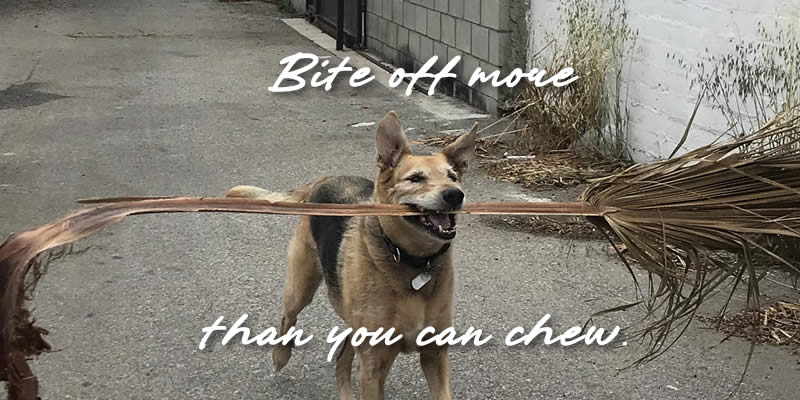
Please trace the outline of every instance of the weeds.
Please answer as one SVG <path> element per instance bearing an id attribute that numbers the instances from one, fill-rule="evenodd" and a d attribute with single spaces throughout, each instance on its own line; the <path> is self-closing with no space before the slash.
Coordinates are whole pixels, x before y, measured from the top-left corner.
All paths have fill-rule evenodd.
<path id="1" fill-rule="evenodd" d="M 571 66 L 581 78 L 566 87 L 526 88 L 519 97 L 520 121 L 525 130 L 516 135 L 515 144 L 518 149 L 531 153 L 545 153 L 557 150 L 579 150 L 583 153 L 588 152 L 591 157 L 614 161 L 629 161 L 628 128 L 627 85 L 622 78 L 623 68 L 633 54 L 638 33 L 629 27 L 624 0 L 611 0 L 609 5 L 604 0 L 599 7 L 594 0 L 562 0 L 559 6 L 561 18 L 558 32 L 544 32 L 545 42 L 549 44 L 531 60 L 536 65 L 545 65 L 547 70 L 555 71 Z"/>
<path id="2" fill-rule="evenodd" d="M 666 54 L 668 58 L 675 59 L 690 79 L 690 88 L 700 87 L 711 102 L 711 107 L 721 113 L 727 124 L 724 134 L 736 138 L 740 138 L 772 121 L 787 120 L 796 117 L 800 103 L 800 25 L 798 25 L 796 16 L 787 24 L 782 24 L 777 20 L 771 23 L 771 29 L 767 29 L 768 24 L 757 22 L 757 39 L 753 41 L 731 39 L 729 52 L 721 54 L 712 54 L 707 48 L 702 59 L 692 65 L 674 53 Z M 800 260 L 800 241 L 796 237 L 759 237 L 755 239 L 768 251 L 779 255 L 787 261 L 796 265 Z M 787 129 L 782 135 L 770 137 L 768 143 L 758 143 L 766 150 L 784 146 L 799 146 L 800 133 L 799 129 Z"/>
<path id="3" fill-rule="evenodd" d="M 759 128 L 775 117 L 780 112 L 791 109 L 800 104 L 800 26 L 793 20 L 787 24 L 781 24 L 776 20 L 773 24 L 773 29 L 768 29 L 764 23 L 758 22 L 756 41 L 730 39 L 731 48 L 728 52 L 720 55 L 713 54 L 707 49 L 700 61 L 692 64 L 674 54 L 667 54 L 667 58 L 676 59 L 678 63 L 686 72 L 687 78 L 691 77 L 690 88 L 698 86 L 704 90 L 714 109 L 719 110 L 729 125 L 725 132 L 735 138 L 741 137 Z M 791 137 L 787 136 L 787 141 L 791 141 Z"/>

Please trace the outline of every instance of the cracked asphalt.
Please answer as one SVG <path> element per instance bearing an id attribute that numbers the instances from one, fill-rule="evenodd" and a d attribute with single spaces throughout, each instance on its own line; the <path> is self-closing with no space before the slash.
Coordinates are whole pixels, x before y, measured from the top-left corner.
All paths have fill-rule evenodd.
<path id="1" fill-rule="evenodd" d="M 414 140 L 471 123 L 440 120 L 413 101 L 375 83 L 354 90 L 339 82 L 330 92 L 308 88 L 291 94 L 272 94 L 266 90 L 281 70 L 279 59 L 297 52 L 330 55 L 285 25 L 275 4 L 204 0 L 0 1 L 0 236 L 45 224 L 76 207 L 75 198 L 126 195 L 219 195 L 235 184 L 255 184 L 278 189 L 290 188 L 330 173 L 374 175 L 374 126 L 352 127 L 356 123 L 377 121 L 388 109 L 397 111 Z M 136 216 L 76 244 L 87 251 L 57 261 L 42 281 L 32 306 L 40 324 L 50 330 L 49 342 L 59 351 L 43 355 L 33 363 L 45 399 L 335 399 L 333 364 L 326 362 L 328 330 L 340 324 L 322 292 L 300 317 L 300 327 L 316 338 L 298 350 L 280 374 L 272 371 L 267 348 L 211 341 L 205 351 L 197 349 L 204 328 L 223 315 L 228 322 L 247 312 L 249 326 L 257 332 L 279 323 L 286 246 L 296 218 L 258 215 L 185 214 Z M 451 350 L 453 394 L 460 399 L 726 399 L 743 370 L 750 346 L 695 323 L 669 352 L 647 365 L 619 372 L 643 353 L 641 345 L 505 347 L 501 337 L 517 325 L 530 329 L 547 313 L 556 332 L 584 322 L 592 313 L 633 300 L 632 280 L 604 243 L 573 241 L 512 231 L 480 217 L 464 218 L 456 244 L 458 276 L 455 328 L 477 327 L 496 338 L 482 347 L 456 347 Z M 781 348 L 758 346 L 737 398 L 795 399 L 800 388 L 798 357 Z M 400 356 L 387 382 L 387 395 L 395 400 L 429 396 L 415 356 Z M 466 187 L 470 201 L 517 200 L 522 196 L 542 196 L 486 177 L 481 170 L 473 170 Z M 640 309 L 594 319 L 597 327 L 625 326 L 643 316 Z"/>

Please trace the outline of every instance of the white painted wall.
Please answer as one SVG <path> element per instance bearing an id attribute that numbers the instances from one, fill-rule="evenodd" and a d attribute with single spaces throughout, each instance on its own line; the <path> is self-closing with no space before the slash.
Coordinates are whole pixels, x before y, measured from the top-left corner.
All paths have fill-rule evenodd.
<path id="1" fill-rule="evenodd" d="M 675 60 L 667 60 L 666 53 L 677 53 L 691 64 L 699 61 L 707 48 L 713 53 L 727 53 L 730 38 L 757 39 L 756 26 L 759 21 L 772 23 L 776 17 L 789 18 L 800 9 L 800 0 L 626 0 L 630 26 L 639 31 L 638 44 L 639 50 L 626 77 L 630 85 L 629 107 L 631 111 L 630 134 L 635 158 L 641 161 L 667 157 L 681 137 L 695 104 L 698 93 L 697 88 L 689 92 L 689 79 Z M 560 0 L 530 0 L 531 8 L 528 18 L 530 35 L 529 54 L 543 47 L 543 29 L 554 33 L 560 16 L 556 10 Z M 698 112 L 691 134 L 683 150 L 689 150 L 708 143 L 719 135 L 727 125 L 719 112 L 704 104 Z M 535 67 L 529 59 L 529 68 Z"/>

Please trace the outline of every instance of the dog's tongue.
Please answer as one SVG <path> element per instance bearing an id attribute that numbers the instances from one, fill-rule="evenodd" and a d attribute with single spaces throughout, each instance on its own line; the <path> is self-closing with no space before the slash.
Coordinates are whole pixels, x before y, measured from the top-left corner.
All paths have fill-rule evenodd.
<path id="1" fill-rule="evenodd" d="M 425 217 L 435 226 L 440 226 L 445 229 L 451 228 L 451 220 L 449 214 L 429 214 Z"/>

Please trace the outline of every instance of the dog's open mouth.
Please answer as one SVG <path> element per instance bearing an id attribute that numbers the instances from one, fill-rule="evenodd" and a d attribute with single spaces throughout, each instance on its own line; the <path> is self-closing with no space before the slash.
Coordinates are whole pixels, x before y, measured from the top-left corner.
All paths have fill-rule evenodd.
<path id="1" fill-rule="evenodd" d="M 427 213 L 426 214 L 417 216 L 410 216 L 404 217 L 409 221 L 420 226 L 433 235 L 442 239 L 448 240 L 453 239 L 456 235 L 456 223 L 454 214 L 443 214 L 428 210 L 420 210 Z"/>

